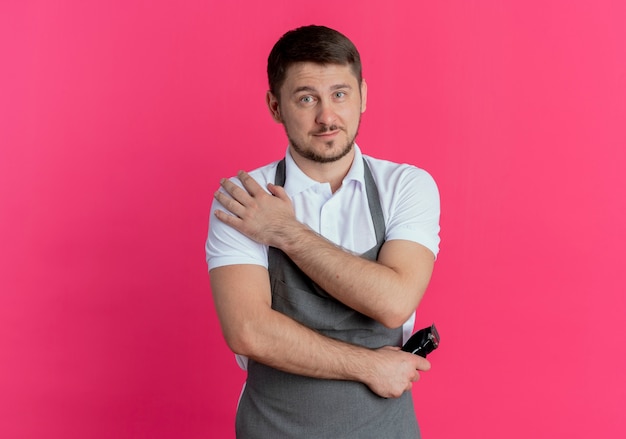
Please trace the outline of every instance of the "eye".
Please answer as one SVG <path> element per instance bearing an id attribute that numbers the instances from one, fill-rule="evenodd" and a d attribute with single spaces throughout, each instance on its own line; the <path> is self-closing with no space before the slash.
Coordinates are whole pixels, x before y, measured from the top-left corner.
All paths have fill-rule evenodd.
<path id="1" fill-rule="evenodd" d="M 340 99 L 345 97 L 346 95 L 346 93 L 342 91 L 337 91 L 335 94 L 335 98 L 339 98 Z"/>
<path id="2" fill-rule="evenodd" d="M 312 96 L 308 95 L 304 96 L 303 95 L 300 99 L 300 103 L 301 102 L 306 104 L 311 103 L 315 100 L 314 99 Z"/>

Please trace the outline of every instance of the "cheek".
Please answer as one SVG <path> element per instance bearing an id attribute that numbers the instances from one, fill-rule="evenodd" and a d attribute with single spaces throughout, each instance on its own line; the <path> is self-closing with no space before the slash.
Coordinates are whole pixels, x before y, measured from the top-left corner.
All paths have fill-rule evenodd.
<path id="1" fill-rule="evenodd" d="M 301 136 L 302 129 L 291 119 L 286 118 L 288 119 L 283 118 L 283 126 L 288 137 L 293 139 L 296 140 L 300 138 Z"/>
<path id="2" fill-rule="evenodd" d="M 360 108 L 352 108 L 341 114 L 341 117 L 344 122 L 348 125 L 357 125 L 359 122 L 362 113 L 361 112 Z"/>
<path id="3" fill-rule="evenodd" d="M 294 115 L 291 115 L 288 117 L 283 116 L 283 123 L 286 129 L 293 131 L 300 131 L 306 129 L 307 127 L 306 119 L 301 117 L 294 117 Z"/>

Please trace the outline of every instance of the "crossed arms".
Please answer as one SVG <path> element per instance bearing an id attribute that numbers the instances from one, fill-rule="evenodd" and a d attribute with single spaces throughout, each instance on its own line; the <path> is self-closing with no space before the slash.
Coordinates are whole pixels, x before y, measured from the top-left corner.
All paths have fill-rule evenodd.
<path id="1" fill-rule="evenodd" d="M 434 258 L 430 250 L 414 242 L 399 240 L 388 241 L 383 245 L 376 263 L 344 251 L 296 220 L 291 203 L 283 188 L 268 184 L 269 194 L 245 172 L 238 174 L 243 189 L 227 179 L 221 181 L 224 192 L 217 192 L 215 197 L 229 213 L 218 210 L 214 213 L 217 218 L 257 242 L 281 249 L 310 277 L 336 299 L 390 328 L 400 327 L 414 311 L 423 295 L 432 273 Z M 382 397 L 399 397 L 419 379 L 419 371 L 431 368 L 428 360 L 402 351 L 395 347 L 385 347 L 373 350 L 328 338 L 271 309 L 271 292 L 267 268 L 255 265 L 231 265 L 212 269 L 210 273 L 213 296 L 225 339 L 234 352 L 284 371 L 318 378 L 352 380 L 364 383 Z"/>

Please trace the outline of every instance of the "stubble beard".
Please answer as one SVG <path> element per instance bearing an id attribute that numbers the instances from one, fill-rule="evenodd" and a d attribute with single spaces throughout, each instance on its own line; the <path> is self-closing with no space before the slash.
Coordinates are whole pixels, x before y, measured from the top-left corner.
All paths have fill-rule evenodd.
<path id="1" fill-rule="evenodd" d="M 338 161 L 347 155 L 352 151 L 358 132 L 358 126 L 357 131 L 353 137 L 348 139 L 344 147 L 337 154 L 330 156 L 321 155 L 317 153 L 310 148 L 308 149 L 299 144 L 287 134 L 288 139 L 291 146 L 299 155 L 306 159 L 319 163 L 330 163 Z M 336 126 L 329 126 L 319 131 L 320 134 L 329 131 L 333 131 L 339 128 Z M 335 141 L 333 140 L 326 143 L 326 146 L 330 149 L 335 145 Z"/>

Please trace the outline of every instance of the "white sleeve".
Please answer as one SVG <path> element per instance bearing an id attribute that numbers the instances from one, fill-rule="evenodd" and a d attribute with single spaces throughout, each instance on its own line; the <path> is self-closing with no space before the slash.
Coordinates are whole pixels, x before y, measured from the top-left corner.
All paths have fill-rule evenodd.
<path id="1" fill-rule="evenodd" d="M 267 247 L 258 243 L 217 219 L 214 214 L 215 209 L 225 210 L 218 201 L 213 200 L 209 222 L 208 236 L 205 245 L 206 258 L 209 270 L 218 267 L 228 265 L 247 264 L 260 265 L 268 268 L 267 251 Z"/>
<path id="2" fill-rule="evenodd" d="M 387 222 L 387 240 L 402 239 L 416 242 L 430 249 L 436 258 L 439 251 L 440 239 L 439 235 L 440 201 L 438 189 L 434 180 L 429 173 L 416 167 L 411 166 L 405 168 L 392 179 L 393 189 L 393 194 Z"/>

